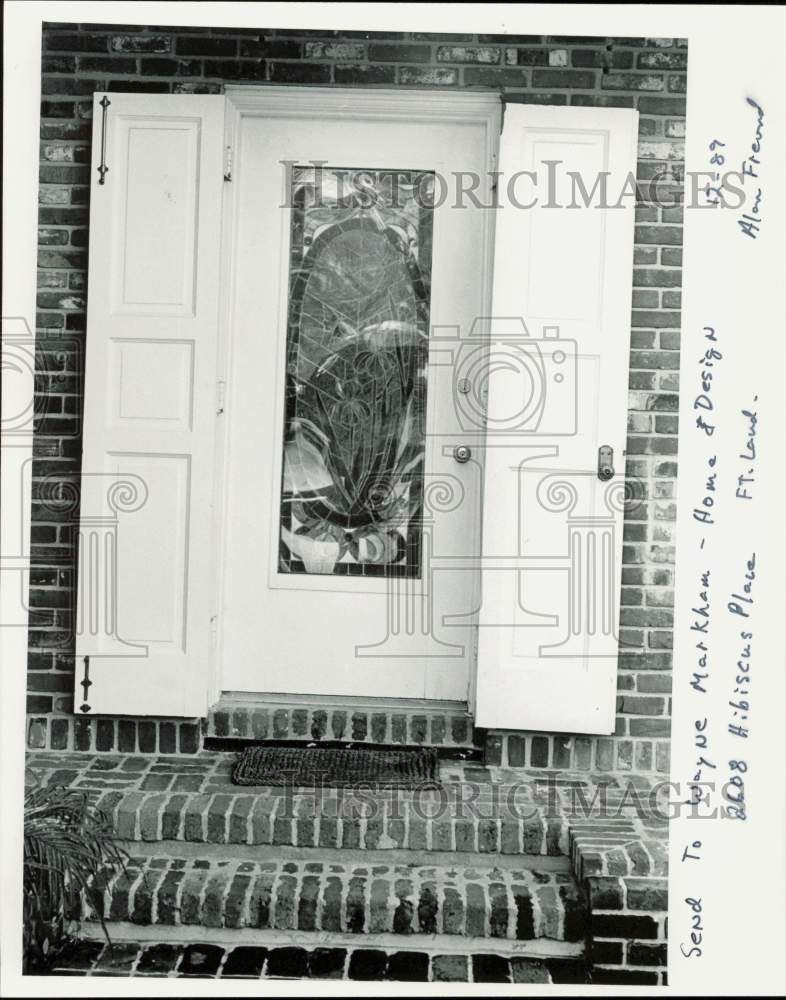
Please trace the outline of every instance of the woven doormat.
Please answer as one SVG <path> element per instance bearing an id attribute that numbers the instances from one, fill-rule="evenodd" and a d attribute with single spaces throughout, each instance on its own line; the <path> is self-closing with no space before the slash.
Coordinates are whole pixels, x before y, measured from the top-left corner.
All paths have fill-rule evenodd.
<path id="1" fill-rule="evenodd" d="M 252 746 L 239 753 L 233 769 L 232 780 L 236 785 L 256 785 L 312 787 L 317 786 L 340 787 L 369 784 L 389 788 L 440 788 L 437 750 L 430 748 L 383 750 L 367 748 L 329 748 Z"/>

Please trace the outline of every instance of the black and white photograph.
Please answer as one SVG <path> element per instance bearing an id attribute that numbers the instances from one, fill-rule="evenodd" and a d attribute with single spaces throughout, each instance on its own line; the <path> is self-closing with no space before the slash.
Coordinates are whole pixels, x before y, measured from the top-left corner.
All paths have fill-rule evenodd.
<path id="1" fill-rule="evenodd" d="M 601 995 L 615 986 L 648 994 L 733 995 L 748 962 L 750 996 L 782 992 L 783 876 L 783 448 L 776 373 L 782 365 L 786 74 L 770 39 L 767 61 L 746 55 L 713 93 L 718 53 L 735 51 L 731 18 L 656 5 L 70 3 L 6 4 L 6 117 L 3 342 L 3 676 L 5 802 L 4 970 L 6 996 L 278 995 L 298 985 L 313 995 Z M 735 11 L 745 39 L 755 16 L 783 36 L 782 7 Z M 33 112 L 15 151 L 13 79 Z M 745 959 L 742 941 L 756 941 L 762 960 Z M 14 195 L 24 153 L 34 162 Z"/>

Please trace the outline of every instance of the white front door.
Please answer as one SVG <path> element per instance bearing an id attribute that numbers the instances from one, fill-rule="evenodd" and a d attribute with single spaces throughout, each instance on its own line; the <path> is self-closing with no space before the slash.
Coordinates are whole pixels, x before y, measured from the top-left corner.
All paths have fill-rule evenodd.
<path id="1" fill-rule="evenodd" d="M 223 99 L 216 96 L 96 94 L 94 111 L 88 316 L 76 640 L 79 713 L 200 716 L 221 690 L 468 700 L 479 726 L 603 733 L 613 730 L 632 248 L 632 197 L 619 210 L 516 208 L 531 198 L 527 173 L 555 170 L 555 202 L 571 202 L 570 172 L 581 173 L 587 191 L 605 171 L 611 203 L 635 168 L 636 112 L 601 108 L 507 108 L 499 162 L 498 211 L 484 210 L 499 131 L 499 104 L 493 96 L 268 88 Z M 490 324 L 490 263 L 494 241 L 494 318 Z M 222 163 L 223 122 L 235 162 Z"/>
<path id="2" fill-rule="evenodd" d="M 478 319 L 488 314 L 493 223 L 489 185 L 500 121 L 496 97 L 328 91 L 271 90 L 249 96 L 231 94 L 232 196 L 231 335 L 225 373 L 225 518 L 223 588 L 219 620 L 223 689 L 233 691 L 467 700 L 474 659 L 475 616 L 480 603 L 478 566 L 482 483 L 482 414 L 468 425 L 456 377 L 458 355 L 480 349 Z M 474 196 L 457 203 L 456 176 L 479 179 Z"/>

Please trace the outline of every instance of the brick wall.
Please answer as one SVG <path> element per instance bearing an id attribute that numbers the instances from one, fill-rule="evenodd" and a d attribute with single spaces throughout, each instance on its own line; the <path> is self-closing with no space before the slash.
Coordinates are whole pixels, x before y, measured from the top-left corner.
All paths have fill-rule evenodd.
<path id="1" fill-rule="evenodd" d="M 47 24 L 43 33 L 37 342 L 39 359 L 37 432 L 34 451 L 30 650 L 28 682 L 29 745 L 63 747 L 72 741 L 73 646 L 67 629 L 72 598 L 71 548 L 80 466 L 81 378 L 84 350 L 92 93 L 97 90 L 161 93 L 220 93 L 224 82 L 468 88 L 502 91 L 510 102 L 635 107 L 640 111 L 638 176 L 643 182 L 671 171 L 659 190 L 678 202 L 681 196 L 687 50 L 682 40 L 400 33 L 320 32 Z M 641 501 L 626 515 L 622 587 L 622 638 L 631 645 L 620 658 L 618 715 L 615 739 L 591 745 L 588 766 L 667 771 L 670 710 L 678 369 L 679 356 L 682 208 L 652 204 L 644 191 L 637 209 L 630 377 L 628 474 L 639 479 Z M 515 743 L 499 737 L 500 758 L 510 762 L 522 746 L 527 766 L 569 766 L 582 745 L 556 737 Z"/>

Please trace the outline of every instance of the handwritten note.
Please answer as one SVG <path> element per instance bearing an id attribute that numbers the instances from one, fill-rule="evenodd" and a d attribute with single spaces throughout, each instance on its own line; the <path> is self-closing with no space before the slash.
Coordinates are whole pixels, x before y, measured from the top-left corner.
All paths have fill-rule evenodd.
<path id="1" fill-rule="evenodd" d="M 737 111 L 735 136 L 714 136 L 702 144 L 716 180 L 705 188 L 706 202 L 722 209 L 709 224 L 719 274 L 731 259 L 725 285 L 706 281 L 696 310 L 687 314 L 682 340 L 679 514 L 677 540 L 677 604 L 675 608 L 675 749 L 680 771 L 671 773 L 680 808 L 674 830 L 680 894 L 672 913 L 672 960 L 690 965 L 706 957 L 721 938 L 729 915 L 718 891 L 718 864 L 739 854 L 740 840 L 760 818 L 768 797 L 755 794 L 762 759 L 752 752 L 761 728 L 757 719 L 767 664 L 762 635 L 768 624 L 762 610 L 761 578 L 775 569 L 770 563 L 777 556 L 762 541 L 762 522 L 768 497 L 762 483 L 768 457 L 766 453 L 768 396 L 745 323 L 746 311 L 733 309 L 730 283 L 739 277 L 738 295 L 750 295 L 742 275 L 756 275 L 764 231 L 765 183 L 764 157 L 767 116 L 762 102 L 749 97 Z M 727 201 L 732 176 L 740 199 L 734 206 Z"/>
<path id="2" fill-rule="evenodd" d="M 751 293 L 744 279 L 757 274 L 764 235 L 766 114 L 763 102 L 749 96 L 736 107 L 734 136 L 716 133 L 703 144 L 712 177 L 704 192 L 706 204 L 722 209 L 708 225 L 718 274 L 725 273 L 725 283 L 704 281 L 696 310 L 686 314 L 681 372 L 680 507 L 677 543 L 677 605 L 675 609 L 675 749 L 681 772 L 671 774 L 682 808 L 674 828 L 680 894 L 672 912 L 673 960 L 691 965 L 707 956 L 722 938 L 729 914 L 717 890 L 718 864 L 739 854 L 739 846 L 768 803 L 753 791 L 757 783 L 757 717 L 767 665 L 762 635 L 768 620 L 760 609 L 762 576 L 772 572 L 775 555 L 761 540 L 768 493 L 761 485 L 768 456 L 761 446 L 766 434 L 767 395 L 760 368 L 750 362 L 756 356 L 744 306 L 737 312 L 733 292 L 744 299 Z M 728 192 L 735 191 L 739 199 L 731 205 Z"/>
<path id="3" fill-rule="evenodd" d="M 741 170 L 743 184 L 753 188 L 753 195 L 750 207 L 747 211 L 743 212 L 737 221 L 741 232 L 748 237 L 755 239 L 761 226 L 762 218 L 762 187 L 757 183 L 760 175 L 762 146 L 764 130 L 764 111 L 756 101 L 749 97 L 746 102 L 756 111 L 756 119 L 754 129 L 754 136 L 750 144 L 750 150 L 742 161 Z"/>

